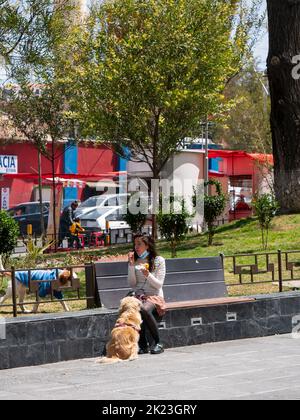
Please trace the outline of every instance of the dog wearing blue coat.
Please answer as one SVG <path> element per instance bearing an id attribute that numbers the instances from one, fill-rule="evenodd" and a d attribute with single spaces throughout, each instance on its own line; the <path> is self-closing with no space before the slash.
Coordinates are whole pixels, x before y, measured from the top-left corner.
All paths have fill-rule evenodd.
<path id="1" fill-rule="evenodd" d="M 51 294 L 51 282 L 57 280 L 60 287 L 66 286 L 71 280 L 71 272 L 67 270 L 31 270 L 30 279 L 33 282 L 37 281 L 39 283 L 38 292 L 39 297 L 43 298 Z M 37 313 L 39 302 L 35 303 L 31 312 L 24 305 L 24 300 L 26 295 L 26 291 L 29 287 L 29 271 L 15 271 L 16 287 L 16 293 L 19 299 L 19 303 L 22 313 Z M 69 308 L 63 300 L 63 293 L 57 290 L 53 290 L 54 297 L 59 300 L 65 312 L 69 312 Z M 6 292 L 4 296 L 0 298 L 0 306 L 8 299 L 12 297 L 12 284 L 10 279 Z M 2 274 L 11 278 L 11 272 L 5 272 Z M 73 278 L 77 278 L 77 276 L 74 272 Z"/>

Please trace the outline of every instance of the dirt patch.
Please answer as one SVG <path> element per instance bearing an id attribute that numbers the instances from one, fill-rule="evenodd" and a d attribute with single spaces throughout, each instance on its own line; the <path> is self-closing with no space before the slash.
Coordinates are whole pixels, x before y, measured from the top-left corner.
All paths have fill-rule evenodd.
<path id="1" fill-rule="evenodd" d="M 108 256 L 102 257 L 97 260 L 93 261 L 96 262 L 124 262 L 128 261 L 128 256 L 126 255 L 116 255 L 112 256 Z"/>
<path id="2" fill-rule="evenodd" d="M 295 224 L 291 224 L 289 225 L 281 225 L 273 226 L 272 231 L 288 231 L 295 230 Z"/>

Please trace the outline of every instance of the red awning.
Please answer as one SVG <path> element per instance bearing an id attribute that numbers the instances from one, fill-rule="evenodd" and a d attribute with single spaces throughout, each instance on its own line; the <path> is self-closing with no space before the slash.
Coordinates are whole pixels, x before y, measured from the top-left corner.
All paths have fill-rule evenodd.
<path id="1" fill-rule="evenodd" d="M 220 158 L 224 159 L 229 158 L 239 158 L 247 157 L 260 163 L 267 163 L 273 166 L 274 162 L 273 155 L 271 154 L 248 153 L 244 151 L 240 151 L 220 150 L 209 150 L 209 158 Z"/>
<path id="2" fill-rule="evenodd" d="M 73 180 L 71 179 L 82 180 L 101 180 L 104 178 L 112 178 L 128 174 L 124 171 L 117 171 L 115 172 L 109 172 L 101 174 L 60 174 L 56 173 L 54 178 L 59 178 Z M 38 180 L 38 173 L 20 173 L 18 174 L 3 174 L 2 176 L 6 179 L 15 179 L 34 180 Z M 53 178 L 51 173 L 44 174 L 41 175 L 43 180 L 47 180 Z"/>
<path id="3" fill-rule="evenodd" d="M 226 176 L 224 173 L 213 171 L 209 171 L 209 177 L 222 178 Z"/>

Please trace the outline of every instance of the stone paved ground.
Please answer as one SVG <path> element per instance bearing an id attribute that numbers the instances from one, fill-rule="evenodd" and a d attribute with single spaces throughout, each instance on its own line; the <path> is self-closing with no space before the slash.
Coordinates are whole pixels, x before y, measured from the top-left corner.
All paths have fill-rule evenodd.
<path id="1" fill-rule="evenodd" d="M 300 339 L 294 339 L 289 335 L 209 344 L 166 350 L 161 356 L 142 355 L 137 361 L 112 365 L 97 365 L 94 359 L 88 359 L 34 367 L 13 369 L 0 372 L 0 399 L 70 399 L 129 400 L 140 399 L 144 400 L 231 399 L 300 399 Z"/>

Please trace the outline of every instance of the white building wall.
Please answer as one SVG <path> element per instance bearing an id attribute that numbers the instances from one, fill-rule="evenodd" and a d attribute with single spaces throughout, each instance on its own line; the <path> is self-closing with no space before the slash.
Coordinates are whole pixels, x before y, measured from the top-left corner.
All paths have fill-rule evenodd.
<path id="1" fill-rule="evenodd" d="M 201 150 L 182 150 L 177 154 L 170 158 L 161 173 L 161 181 L 162 191 L 164 196 L 174 193 L 174 194 L 184 198 L 188 209 L 192 212 L 192 197 L 194 194 L 194 187 L 200 186 L 203 194 L 205 152 Z M 152 173 L 148 164 L 144 163 L 130 161 L 127 166 L 128 176 L 128 191 L 136 191 L 140 187 L 143 191 L 143 179 L 152 179 Z M 195 217 L 193 221 L 193 225 L 202 224 L 203 220 L 203 195 L 202 196 L 198 214 Z"/>
<path id="2" fill-rule="evenodd" d="M 165 171 L 162 173 L 163 177 L 169 181 L 173 187 L 174 194 L 183 197 L 189 211 L 192 211 L 192 198 L 194 194 L 194 186 L 203 192 L 204 178 L 204 169 L 205 153 L 200 150 L 184 150 L 172 157 L 172 158 L 165 167 Z M 203 196 L 202 194 L 201 199 L 200 207 L 198 207 L 198 213 L 193 220 L 193 225 L 202 224 L 203 220 Z"/>

